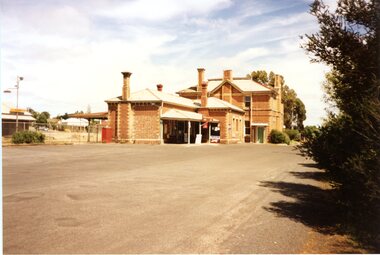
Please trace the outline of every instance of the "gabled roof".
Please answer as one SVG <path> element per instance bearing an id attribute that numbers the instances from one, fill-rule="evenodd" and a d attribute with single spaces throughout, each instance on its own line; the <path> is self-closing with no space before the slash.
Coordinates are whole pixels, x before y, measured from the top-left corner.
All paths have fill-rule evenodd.
<path id="1" fill-rule="evenodd" d="M 271 91 L 271 89 L 267 87 L 248 78 L 234 78 L 233 81 L 227 81 L 230 83 L 240 89 L 241 91 L 246 92 L 267 92 Z M 208 91 L 213 91 L 217 89 L 224 82 L 223 79 L 209 79 L 208 82 Z"/>
<path id="2" fill-rule="evenodd" d="M 211 79 L 208 80 L 208 90 L 209 92 L 213 92 L 225 82 L 228 82 L 234 86 L 234 87 L 243 92 L 267 92 L 275 90 L 270 86 L 253 81 L 251 79 L 243 77 L 241 78 L 237 77 L 232 79 L 234 80 L 232 81 L 226 81 L 221 78 Z M 179 91 L 176 93 L 193 93 L 197 92 L 196 88 L 198 87 L 196 86 L 192 86 L 185 89 Z"/>
<path id="3" fill-rule="evenodd" d="M 207 104 L 207 108 L 212 109 L 230 109 L 241 112 L 245 112 L 244 110 L 230 103 L 219 99 L 214 97 L 208 97 Z M 199 104 L 201 103 L 201 100 L 197 99 L 199 100 L 195 100 L 193 101 Z"/>
<path id="4" fill-rule="evenodd" d="M 131 93 L 131 94 L 127 101 L 130 102 L 162 102 L 177 105 L 193 108 L 198 108 L 191 99 L 189 99 L 175 95 L 160 91 L 149 89 L 146 89 L 135 92 Z M 121 97 L 115 97 L 117 98 L 112 98 L 105 101 L 107 102 L 117 102 L 121 101 Z"/>

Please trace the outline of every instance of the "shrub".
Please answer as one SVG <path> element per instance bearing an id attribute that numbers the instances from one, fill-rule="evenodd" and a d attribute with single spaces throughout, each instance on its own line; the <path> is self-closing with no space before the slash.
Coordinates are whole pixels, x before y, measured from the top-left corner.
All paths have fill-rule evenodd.
<path id="1" fill-rule="evenodd" d="M 270 137 L 270 142 L 275 144 L 284 143 L 289 144 L 290 142 L 289 136 L 285 133 L 277 130 L 273 130 L 270 132 L 269 139 Z"/>
<path id="2" fill-rule="evenodd" d="M 14 133 L 12 136 L 12 143 L 17 144 L 28 143 L 26 144 L 35 143 L 44 143 L 45 139 L 45 135 L 39 132 L 33 131 L 21 131 Z"/>
<path id="3" fill-rule="evenodd" d="M 295 129 L 285 129 L 284 133 L 285 132 L 288 135 L 290 140 L 299 141 L 301 140 L 301 135 L 299 131 Z"/>
<path id="4" fill-rule="evenodd" d="M 313 139 L 319 136 L 320 129 L 318 127 L 314 126 L 307 126 L 302 130 L 301 135 L 304 140 Z"/>

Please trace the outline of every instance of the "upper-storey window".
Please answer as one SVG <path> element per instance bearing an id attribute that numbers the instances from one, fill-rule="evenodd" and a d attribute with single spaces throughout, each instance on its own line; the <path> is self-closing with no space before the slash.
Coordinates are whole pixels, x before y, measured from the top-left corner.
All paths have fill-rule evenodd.
<path id="1" fill-rule="evenodd" d="M 245 107 L 250 108 L 251 104 L 251 96 L 245 96 Z"/>

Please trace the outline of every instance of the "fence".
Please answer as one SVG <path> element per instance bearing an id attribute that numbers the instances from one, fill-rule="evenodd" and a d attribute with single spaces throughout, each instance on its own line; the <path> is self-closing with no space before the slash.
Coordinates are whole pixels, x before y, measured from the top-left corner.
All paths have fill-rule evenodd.
<path id="1" fill-rule="evenodd" d="M 38 131 L 45 134 L 45 143 L 50 144 L 57 144 L 72 143 L 76 144 L 89 143 L 102 143 L 102 130 L 103 126 L 99 124 L 95 124 L 88 126 L 79 126 L 74 123 L 65 123 L 64 125 L 55 123 L 42 123 L 22 122 L 18 122 L 18 130 L 20 131 L 25 130 Z M 10 138 L 15 131 L 16 133 L 16 123 L 12 122 L 2 121 L 2 131 L 3 141 Z"/>

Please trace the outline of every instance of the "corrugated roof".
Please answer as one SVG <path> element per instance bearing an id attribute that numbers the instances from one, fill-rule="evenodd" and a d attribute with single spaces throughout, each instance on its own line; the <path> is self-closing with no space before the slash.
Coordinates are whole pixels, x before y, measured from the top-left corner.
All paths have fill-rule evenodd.
<path id="1" fill-rule="evenodd" d="M 18 116 L 18 120 L 21 121 L 35 121 L 35 117 L 34 119 L 31 115 L 25 115 L 19 114 Z M 16 115 L 14 114 L 2 114 L 2 120 L 16 120 Z"/>
<path id="2" fill-rule="evenodd" d="M 131 94 L 127 101 L 132 102 L 163 102 L 193 108 L 198 108 L 191 99 L 189 99 L 175 95 L 160 91 L 149 89 L 145 89 L 135 92 L 131 93 Z M 117 98 L 112 98 L 105 101 L 107 102 L 116 102 L 121 101 L 121 97 L 115 97 Z"/>
<path id="3" fill-rule="evenodd" d="M 181 120 L 186 120 L 201 121 L 202 119 L 202 114 L 197 113 L 193 112 L 189 112 L 176 109 L 170 109 L 161 116 L 162 119 Z"/>
<path id="4" fill-rule="evenodd" d="M 260 92 L 271 91 L 270 89 L 263 85 L 251 80 L 252 79 L 240 78 L 235 78 L 231 83 L 237 87 L 244 92 Z M 223 79 L 210 79 L 208 82 L 208 91 L 212 91 L 217 88 L 217 87 L 223 83 Z"/>
<path id="5" fill-rule="evenodd" d="M 237 87 L 239 89 L 244 92 L 262 92 L 271 91 L 271 88 L 263 84 L 261 84 L 246 78 L 241 78 L 237 77 L 236 79 L 235 77 L 231 83 Z M 221 78 L 216 78 L 218 79 L 209 79 L 208 82 L 208 91 L 212 91 L 215 89 L 225 81 Z M 197 86 L 192 86 L 185 89 L 179 91 L 176 93 L 188 93 L 195 92 L 197 91 L 193 89 Z"/>
<path id="6" fill-rule="evenodd" d="M 241 112 L 245 112 L 244 110 L 234 105 L 227 102 L 214 97 L 208 97 L 207 104 L 207 108 L 214 109 L 212 108 L 217 109 L 223 108 L 232 109 Z M 195 100 L 196 103 L 200 104 L 201 100 L 197 99 L 199 100 Z"/>

